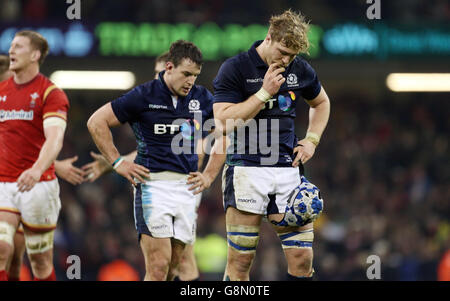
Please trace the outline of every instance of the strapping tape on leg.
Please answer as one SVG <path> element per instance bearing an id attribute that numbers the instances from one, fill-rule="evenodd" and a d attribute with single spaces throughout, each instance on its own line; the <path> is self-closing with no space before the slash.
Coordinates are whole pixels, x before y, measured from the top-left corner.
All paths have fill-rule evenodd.
<path id="1" fill-rule="evenodd" d="M 43 253 L 53 248 L 54 232 L 55 231 L 49 231 L 49 232 L 30 235 L 25 235 L 26 247 L 27 253 L 30 254 L 36 254 Z"/>
<path id="2" fill-rule="evenodd" d="M 3 241 L 7 243 L 12 246 L 13 244 L 13 240 L 16 230 L 16 228 L 12 225 L 7 222 L 1 221 L 0 222 L 0 241 Z"/>
<path id="3" fill-rule="evenodd" d="M 257 226 L 230 225 L 227 225 L 227 237 L 228 245 L 233 248 L 239 252 L 244 253 L 252 253 L 256 252 L 256 247 L 258 243 L 259 239 L 259 227 Z"/>
<path id="4" fill-rule="evenodd" d="M 309 229 L 311 230 L 299 231 L 294 231 L 281 233 L 277 233 L 282 243 L 282 247 L 283 249 L 290 248 L 312 248 L 312 245 L 314 237 L 313 229 Z"/>

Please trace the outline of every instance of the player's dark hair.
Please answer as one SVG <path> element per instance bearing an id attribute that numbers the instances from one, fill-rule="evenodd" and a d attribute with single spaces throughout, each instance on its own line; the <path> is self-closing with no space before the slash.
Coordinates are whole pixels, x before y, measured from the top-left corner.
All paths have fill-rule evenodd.
<path id="1" fill-rule="evenodd" d="M 183 40 L 179 40 L 171 44 L 167 60 L 173 63 L 176 68 L 180 64 L 183 59 L 189 59 L 193 62 L 199 66 L 202 66 L 203 60 L 202 54 L 199 48 L 194 44 L 190 42 Z"/>
<path id="2" fill-rule="evenodd" d="M 24 30 L 16 33 L 15 36 L 21 36 L 28 37 L 30 41 L 32 47 L 40 51 L 41 55 L 39 61 L 38 61 L 41 66 L 49 52 L 49 46 L 47 41 L 42 35 L 37 32 L 28 30 Z"/>
<path id="3" fill-rule="evenodd" d="M 9 68 L 10 60 L 8 56 L 4 55 L 0 55 L 0 75 L 1 75 L 6 72 Z"/>

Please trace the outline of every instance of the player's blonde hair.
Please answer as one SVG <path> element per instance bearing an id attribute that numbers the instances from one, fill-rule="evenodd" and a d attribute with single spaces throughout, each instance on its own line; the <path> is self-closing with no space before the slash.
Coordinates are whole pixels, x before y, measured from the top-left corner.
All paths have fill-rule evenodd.
<path id="1" fill-rule="evenodd" d="M 42 64 L 48 54 L 49 50 L 49 46 L 47 40 L 39 33 L 34 31 L 28 30 L 24 30 L 16 33 L 15 36 L 23 36 L 29 38 L 31 46 L 35 49 L 39 50 L 41 54 L 41 55 L 38 62 L 40 66 Z"/>
<path id="2" fill-rule="evenodd" d="M 269 33 L 273 41 L 280 42 L 284 46 L 300 53 L 307 53 L 310 45 L 307 35 L 309 30 L 309 22 L 307 22 L 304 16 L 300 13 L 295 12 L 290 9 L 279 15 L 272 16 L 269 22 L 270 26 L 269 29 Z"/>

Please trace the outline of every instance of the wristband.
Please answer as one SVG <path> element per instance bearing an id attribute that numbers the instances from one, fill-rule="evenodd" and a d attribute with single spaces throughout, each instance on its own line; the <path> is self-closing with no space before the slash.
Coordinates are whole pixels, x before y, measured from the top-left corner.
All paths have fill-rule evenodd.
<path id="1" fill-rule="evenodd" d="M 307 132 L 305 139 L 309 140 L 311 142 L 317 147 L 317 145 L 318 145 L 320 141 L 320 136 L 315 133 L 311 132 Z"/>
<path id="2" fill-rule="evenodd" d="M 120 157 L 115 160 L 112 164 L 113 169 L 117 169 L 120 164 L 124 161 L 124 158 L 120 156 Z"/>
<path id="3" fill-rule="evenodd" d="M 271 96 L 262 86 L 261 89 L 257 92 L 254 94 L 261 102 L 266 103 L 271 97 Z"/>

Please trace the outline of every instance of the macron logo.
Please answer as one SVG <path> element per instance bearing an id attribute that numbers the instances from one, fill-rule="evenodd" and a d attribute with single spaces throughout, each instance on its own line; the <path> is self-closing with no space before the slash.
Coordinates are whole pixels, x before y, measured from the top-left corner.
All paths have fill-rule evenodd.
<path id="1" fill-rule="evenodd" d="M 263 78 L 257 78 L 255 79 L 246 79 L 246 82 L 249 83 L 258 83 L 263 82 Z"/>
<path id="2" fill-rule="evenodd" d="M 149 104 L 149 108 L 152 109 L 168 109 L 168 107 L 164 105 L 161 105 Z"/>
<path id="3" fill-rule="evenodd" d="M 6 102 L 7 97 L 5 94 L 4 96 L 0 96 L 0 102 Z"/>

